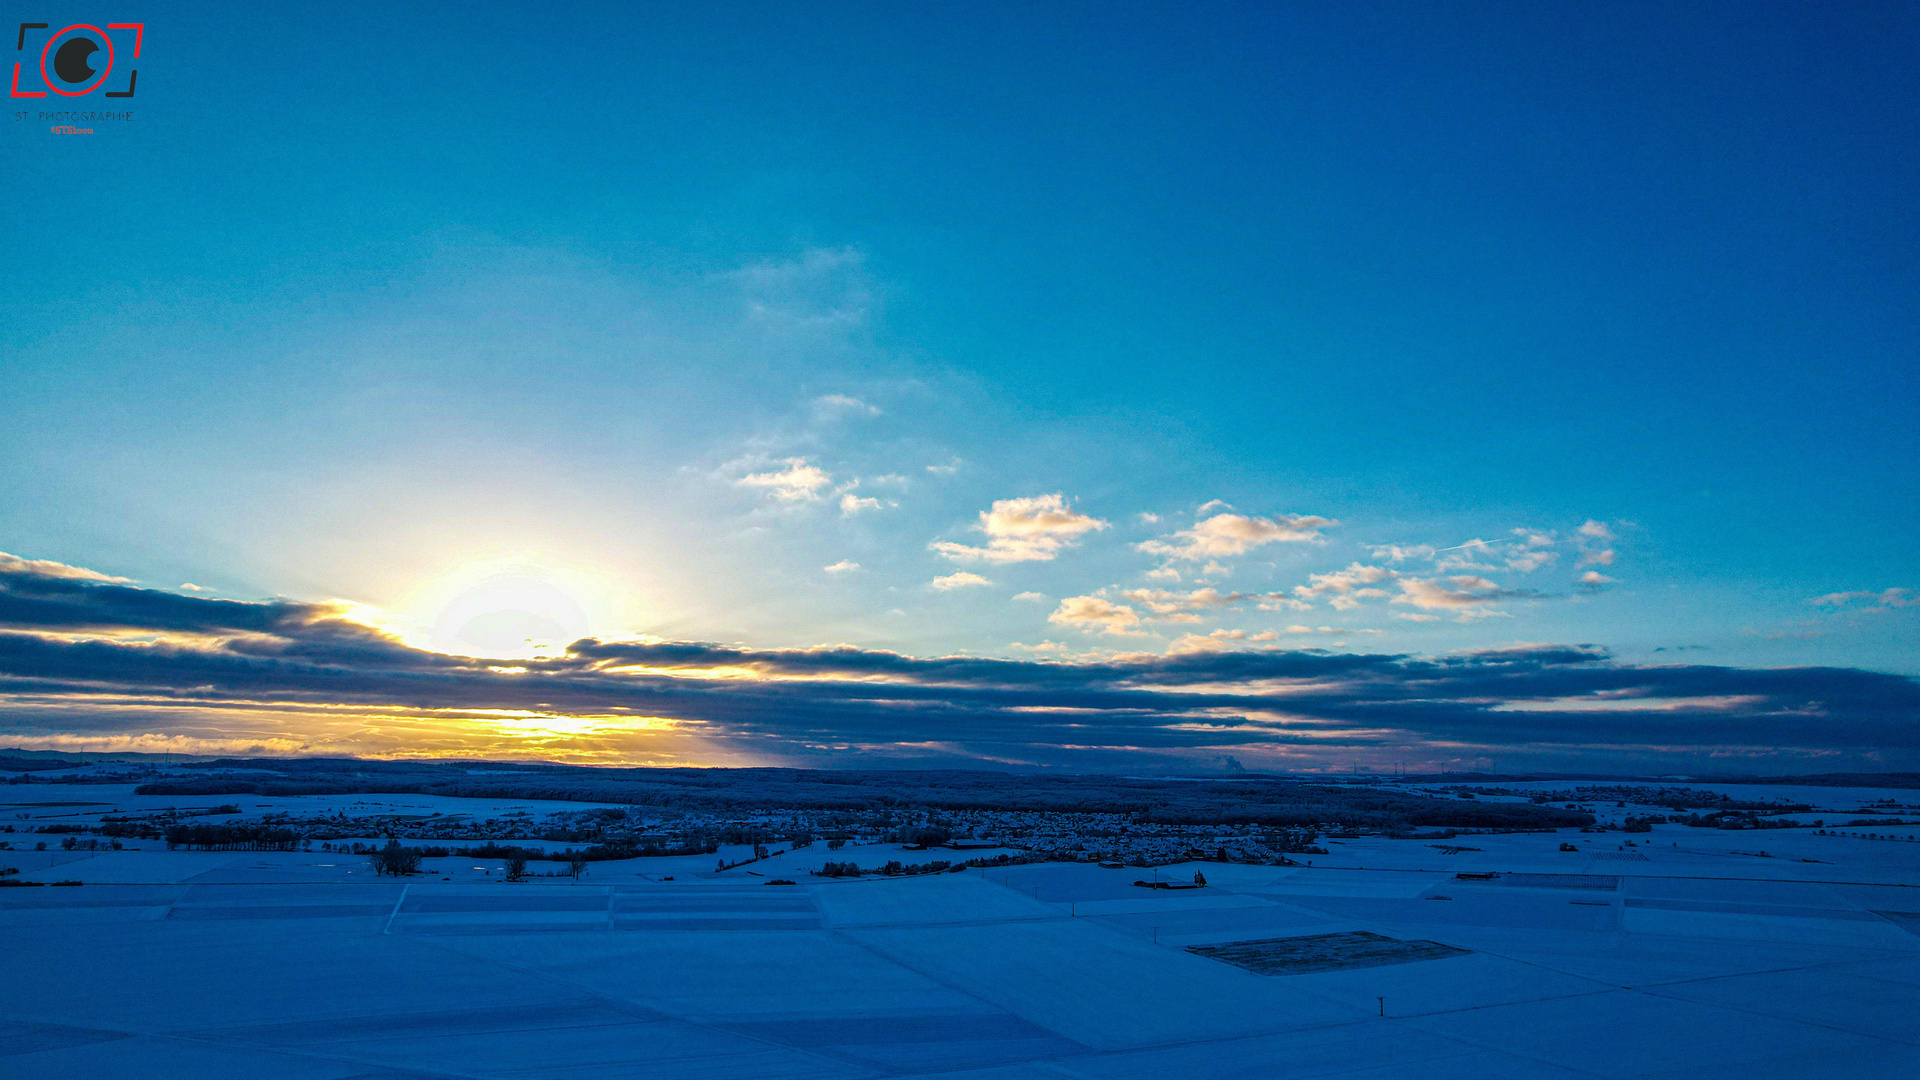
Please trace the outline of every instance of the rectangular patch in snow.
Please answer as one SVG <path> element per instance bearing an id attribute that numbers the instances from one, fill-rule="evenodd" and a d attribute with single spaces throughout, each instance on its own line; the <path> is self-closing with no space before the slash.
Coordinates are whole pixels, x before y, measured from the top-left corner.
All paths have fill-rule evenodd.
<path id="1" fill-rule="evenodd" d="M 1868 922 L 1877 921 L 1876 913 L 1846 909 L 1701 900 L 1679 900 L 1656 898 L 1627 898 L 1624 903 L 1627 907 L 1660 910 L 1770 916 Z"/>
<path id="2" fill-rule="evenodd" d="M 1398 940 L 1365 931 L 1236 942 L 1216 945 L 1189 946 L 1187 951 L 1265 975 L 1284 975 L 1389 965 L 1465 955 L 1471 951 L 1424 940 Z"/>
<path id="3" fill-rule="evenodd" d="M 246 906 L 238 905 L 175 905 L 166 917 L 175 920 L 267 919 L 339 918 L 346 917 L 385 917 L 391 914 L 393 908 L 388 904 L 362 905 L 330 905 L 309 904 L 303 905 Z"/>
<path id="4" fill-rule="evenodd" d="M 1507 873 L 1495 880 L 1500 884 L 1523 887 L 1573 889 L 1611 891 L 1619 889 L 1620 877 L 1608 875 L 1566 874 L 1546 873 Z"/>

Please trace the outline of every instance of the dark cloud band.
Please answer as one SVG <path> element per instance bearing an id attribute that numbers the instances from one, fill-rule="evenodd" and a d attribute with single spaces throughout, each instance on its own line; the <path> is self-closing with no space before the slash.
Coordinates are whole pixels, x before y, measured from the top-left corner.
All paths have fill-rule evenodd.
<path id="1" fill-rule="evenodd" d="M 1832 763 L 1834 756 L 1907 768 L 1920 758 L 1920 684 L 1903 676 L 1846 668 L 1753 669 L 1620 664 L 1594 646 L 1548 646 L 1433 657 L 1275 650 L 1132 656 L 1078 663 L 960 657 L 924 658 L 847 646 L 764 651 L 694 642 L 576 641 L 563 656 L 537 660 L 490 660 L 419 651 L 324 604 L 209 600 L 15 564 L 0 564 L 0 688 L 16 730 L 149 730 L 181 709 L 241 708 L 282 718 L 294 735 L 322 707 L 450 713 L 508 709 L 541 715 L 658 717 L 775 760 L 816 759 L 841 745 L 868 756 L 924 757 L 931 745 L 950 758 L 1108 768 L 1132 754 L 1188 760 L 1205 751 L 1266 749 L 1305 757 L 1392 750 L 1396 757 L 1473 758 L 1493 753 L 1603 769 L 1658 755 L 1699 762 L 1717 755 L 1796 754 Z"/>

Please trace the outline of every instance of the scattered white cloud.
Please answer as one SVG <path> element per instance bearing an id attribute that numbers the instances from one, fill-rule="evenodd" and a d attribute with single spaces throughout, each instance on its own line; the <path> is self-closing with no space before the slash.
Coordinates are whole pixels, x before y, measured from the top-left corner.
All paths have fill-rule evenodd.
<path id="1" fill-rule="evenodd" d="M 1435 568 L 1440 571 L 1491 571 L 1497 569 L 1495 565 L 1477 560 L 1498 556 L 1502 547 L 1494 542 L 1476 538 L 1450 548 L 1438 550 Z"/>
<path id="2" fill-rule="evenodd" d="M 1610 545 L 1616 537 L 1608 525 L 1596 520 L 1589 519 L 1577 529 L 1581 542 L 1581 555 L 1577 564 L 1609 566 L 1615 562 L 1616 552 Z"/>
<path id="3" fill-rule="evenodd" d="M 1245 640 L 1248 636 L 1245 631 L 1218 629 L 1206 635 L 1190 633 L 1184 634 L 1169 645 L 1167 651 L 1168 655 L 1178 655 L 1222 650 L 1231 643 Z"/>
<path id="4" fill-rule="evenodd" d="M 1423 545 L 1387 545 L 1373 547 L 1370 553 L 1372 558 L 1396 563 L 1419 558 L 1432 558 L 1436 552 L 1434 546 L 1421 544 Z"/>
<path id="5" fill-rule="evenodd" d="M 1557 560 L 1558 552 L 1533 548 L 1509 556 L 1506 560 L 1506 564 L 1509 568 L 1521 573 L 1530 573 Z"/>
<path id="6" fill-rule="evenodd" d="M 178 587 L 183 590 L 196 593 L 210 591 L 206 588 L 191 582 L 184 582 Z"/>
<path id="7" fill-rule="evenodd" d="M 856 496 L 850 492 L 842 495 L 839 502 L 840 510 L 843 516 L 851 516 L 864 510 L 879 510 L 883 505 L 882 501 L 877 498 Z"/>
<path id="8" fill-rule="evenodd" d="M 1484 577 L 1462 575 L 1439 579 L 1427 579 L 1404 577 L 1397 579 L 1402 594 L 1393 598 L 1392 603 L 1409 605 L 1426 610 L 1448 610 L 1460 612 L 1485 608 L 1488 604 L 1505 599 L 1528 599 L 1538 595 L 1528 590 L 1509 590 Z"/>
<path id="9" fill-rule="evenodd" d="M 931 549 L 952 561 L 1002 564 L 1019 562 L 1052 560 L 1063 548 L 1070 546 L 1086 533 L 1110 527 L 1106 522 L 1067 507 L 1063 494 L 1055 494 L 995 501 L 990 510 L 981 512 L 978 530 L 987 534 L 988 542 L 984 548 L 943 541 L 930 545 Z"/>
<path id="10" fill-rule="evenodd" d="M 1018 642 L 1011 642 L 1009 648 L 1039 654 L 1062 654 L 1071 652 L 1070 647 L 1063 643 L 1049 640 L 1044 640 L 1038 644 L 1030 645 Z"/>
<path id="11" fill-rule="evenodd" d="M 1050 622 L 1090 631 L 1096 630 L 1107 634 L 1128 635 L 1141 633 L 1136 628 L 1142 621 L 1138 612 L 1131 607 L 1114 603 L 1101 597 L 1088 595 L 1066 598 L 1049 617 Z"/>
<path id="12" fill-rule="evenodd" d="M 49 560 L 30 560 L 0 551 L 0 573 L 37 576 L 52 578 L 85 580 L 120 583 L 129 583 L 129 578 L 110 576 L 93 570 Z"/>
<path id="13" fill-rule="evenodd" d="M 1381 567 L 1356 562 L 1342 570 L 1309 575 L 1309 584 L 1294 587 L 1293 594 L 1304 601 L 1322 597 L 1329 597 L 1335 600 L 1350 598 L 1363 587 L 1376 585 L 1399 577 L 1398 572 Z"/>
<path id="14" fill-rule="evenodd" d="M 1210 586 L 1183 593 L 1157 589 L 1134 589 L 1122 591 L 1122 596 L 1146 608 L 1153 616 L 1174 621 L 1199 621 L 1195 612 L 1232 605 L 1248 598 L 1240 593 L 1222 593 Z"/>
<path id="15" fill-rule="evenodd" d="M 1161 521 L 1161 516 L 1155 513 L 1149 512 L 1142 512 L 1137 515 L 1140 521 L 1147 524 L 1156 524 Z"/>
<path id="16" fill-rule="evenodd" d="M 1313 605 L 1308 602 L 1293 598 L 1281 593 L 1268 593 L 1257 605 L 1260 610 L 1273 611 L 1289 610 L 1296 611 L 1302 611 L 1311 610 Z"/>
<path id="17" fill-rule="evenodd" d="M 1591 591 L 1600 591 L 1617 580 L 1595 571 L 1590 570 L 1576 577 L 1576 584 L 1584 590 Z"/>
<path id="18" fill-rule="evenodd" d="M 806 458 L 795 457 L 775 462 L 783 467 L 776 470 L 747 474 L 735 480 L 736 485 L 764 492 L 778 501 L 788 503 L 801 503 L 814 501 L 820 498 L 819 491 L 832 485 L 831 474 L 810 463 Z"/>
<path id="19" fill-rule="evenodd" d="M 1339 524 L 1335 520 L 1309 515 L 1279 515 L 1270 519 L 1222 513 L 1198 522 L 1193 528 L 1177 532 L 1168 538 L 1148 541 L 1135 545 L 1142 551 L 1175 559 L 1194 561 L 1241 555 L 1253 547 L 1276 542 L 1310 542 L 1318 540 L 1321 530 Z"/>
<path id="20" fill-rule="evenodd" d="M 946 591 L 967 587 L 992 585 L 992 581 L 982 576 L 968 571 L 962 571 L 933 579 L 930 584 L 935 590 Z"/>
<path id="21" fill-rule="evenodd" d="M 1035 591 L 1023 591 L 1012 596 L 1011 600 L 1015 601 L 1030 602 L 1046 602 L 1049 598 L 1046 594 Z"/>
<path id="22" fill-rule="evenodd" d="M 1176 582 L 1182 581 L 1182 576 L 1178 570 L 1170 566 L 1164 566 L 1146 572 L 1144 576 L 1150 580 Z"/>
<path id="23" fill-rule="evenodd" d="M 1920 606 L 1920 593 L 1913 589 L 1896 587 L 1878 591 L 1852 591 L 1832 593 L 1810 599 L 1808 603 L 1821 606 L 1844 607 L 1863 602 L 1872 605 L 1874 610 L 1882 610 Z"/>
<path id="24" fill-rule="evenodd" d="M 745 293 L 748 314 L 758 321 L 798 328 L 836 328 L 857 326 L 866 320 L 875 302 L 871 280 L 865 272 L 863 254 L 854 248 L 815 248 L 794 259 L 758 261 L 728 275 Z"/>
<path id="25" fill-rule="evenodd" d="M 1438 621 L 1440 617 L 1435 615 L 1419 613 L 1395 612 L 1394 618 L 1412 622 L 1427 622 Z"/>
<path id="26" fill-rule="evenodd" d="M 1223 500 L 1215 499 L 1202 504 L 1196 511 L 1196 516 L 1204 515 L 1214 510 L 1231 510 L 1235 507 Z"/>
<path id="27" fill-rule="evenodd" d="M 882 416 L 882 410 L 860 399 L 842 394 L 829 394 L 815 398 L 812 403 L 816 415 L 825 418 L 833 418 L 843 416 Z"/>
<path id="28" fill-rule="evenodd" d="M 963 463 L 961 458 L 956 457 L 946 464 L 932 464 L 925 466 L 925 472 L 936 475 L 952 475 L 958 472 Z"/>
<path id="29" fill-rule="evenodd" d="M 860 564 L 849 560 L 842 560 L 833 564 L 823 567 L 825 572 L 833 574 L 842 574 L 854 572 L 860 570 Z"/>

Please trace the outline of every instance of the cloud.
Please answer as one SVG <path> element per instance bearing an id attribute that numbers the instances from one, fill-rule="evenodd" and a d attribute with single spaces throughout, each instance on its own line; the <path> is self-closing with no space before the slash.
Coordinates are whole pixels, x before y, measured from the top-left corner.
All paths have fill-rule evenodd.
<path id="1" fill-rule="evenodd" d="M 875 304 L 873 284 L 865 271 L 863 254 L 854 248 L 811 248 L 796 258 L 756 262 L 726 276 L 745 293 L 748 316 L 759 322 L 798 329 L 844 329 L 864 324 Z"/>
<path id="2" fill-rule="evenodd" d="M 1196 509 L 1196 516 L 1204 515 L 1216 509 L 1231 510 L 1235 508 L 1224 500 L 1214 499 L 1203 504 Z"/>
<path id="3" fill-rule="evenodd" d="M 1036 653 L 1051 653 L 1064 654 L 1072 651 L 1070 647 L 1063 643 L 1049 640 L 1044 640 L 1037 644 L 1030 645 L 1018 642 L 1010 643 L 1010 648 L 1022 651 Z"/>
<path id="4" fill-rule="evenodd" d="M 849 492 L 842 495 L 839 501 L 840 510 L 843 516 L 851 516 L 864 510 L 872 510 L 879 509 L 884 505 L 880 499 L 868 497 L 859 497 Z"/>
<path id="5" fill-rule="evenodd" d="M 1372 547 L 1370 552 L 1372 558 L 1396 563 L 1418 558 L 1433 558 L 1436 549 L 1430 545 L 1422 545 L 1388 545 Z"/>
<path id="6" fill-rule="evenodd" d="M 1615 538 L 1614 532 L 1604 523 L 1590 519 L 1576 530 L 1581 540 L 1581 554 L 1577 565 L 1595 565 L 1610 566 L 1615 562 L 1616 551 L 1608 546 Z"/>
<path id="7" fill-rule="evenodd" d="M 1269 611 L 1280 611 L 1284 610 L 1299 611 L 1311 610 L 1313 605 L 1308 602 L 1293 598 L 1281 593 L 1268 593 L 1258 602 L 1257 606 L 1260 610 Z"/>
<path id="8" fill-rule="evenodd" d="M 1318 540 L 1320 530 L 1338 525 L 1336 520 L 1310 515 L 1291 516 L 1278 515 L 1270 519 L 1222 513 L 1198 522 L 1193 528 L 1180 531 L 1165 539 L 1146 541 L 1135 546 L 1142 551 L 1175 559 L 1191 561 L 1240 555 L 1254 547 L 1276 542 L 1308 542 Z"/>
<path id="9" fill-rule="evenodd" d="M 1390 601 L 1395 604 L 1407 604 L 1424 610 L 1449 610 L 1464 612 L 1506 599 L 1536 599 L 1541 595 L 1533 591 L 1506 589 L 1483 577 L 1464 575 L 1441 579 L 1399 578 L 1397 583 L 1402 593 Z"/>
<path id="10" fill-rule="evenodd" d="M 1377 752 L 1436 762 L 1495 755 L 1509 770 L 1724 772 L 1728 758 L 1768 761 L 1777 772 L 1920 768 L 1920 681 L 1901 675 L 1837 667 L 1767 668 L 1621 663 L 1593 645 L 1538 645 L 1427 656 L 1292 649 L 1204 649 L 1168 655 L 1134 652 L 1069 659 L 1049 642 L 1046 658 L 922 657 L 842 645 L 776 650 L 688 641 L 574 641 L 562 655 L 506 662 L 418 650 L 349 617 L 350 606 L 327 602 L 218 600 L 130 586 L 93 573 L 37 572 L 14 559 L 0 575 L 0 737 L 23 744 L 267 747 L 279 753 L 557 758 L 571 760 L 838 765 L 927 760 L 915 747 L 944 744 L 954 765 L 1013 760 L 1100 771 L 1179 766 L 1194 755 L 1261 754 L 1281 767 L 1311 768 Z M 1140 612 L 1090 595 L 1064 600 L 1054 622 L 1109 633 L 1137 633 Z M 1452 579 L 1435 587 L 1485 600 L 1485 587 Z M 1230 631 L 1211 641 L 1256 642 Z"/>
<path id="11" fill-rule="evenodd" d="M 935 590 L 946 591 L 967 587 L 992 585 L 992 581 L 982 576 L 968 571 L 962 571 L 933 579 L 930 584 Z"/>
<path id="12" fill-rule="evenodd" d="M 829 394 L 814 398 L 812 403 L 815 415 L 826 420 L 844 416 L 878 416 L 883 414 L 881 409 L 857 398 L 840 394 Z"/>
<path id="13" fill-rule="evenodd" d="M 110 576 L 88 569 L 49 560 L 31 560 L 0 551 L 0 574 L 42 578 L 126 583 L 131 579 Z"/>
<path id="14" fill-rule="evenodd" d="M 197 593 L 210 591 L 205 587 L 189 582 L 184 582 L 179 587 L 180 589 L 188 592 Z"/>
<path id="15" fill-rule="evenodd" d="M 1215 651 L 1227 648 L 1229 644 L 1249 640 L 1249 635 L 1243 630 L 1217 629 L 1206 635 L 1190 633 L 1184 634 L 1169 645 L 1167 653 L 1173 655 Z M 1270 640 L 1273 635 L 1269 635 L 1262 640 Z"/>
<path id="16" fill-rule="evenodd" d="M 1086 630 L 1096 630 L 1109 634 L 1121 635 L 1134 634 L 1142 620 L 1137 611 L 1130 606 L 1117 604 L 1099 597 L 1089 595 L 1066 598 L 1049 617 L 1050 622 Z"/>
<path id="17" fill-rule="evenodd" d="M 985 562 L 997 564 L 1051 560 L 1064 548 L 1072 545 L 1085 533 L 1109 528 L 1108 522 L 1078 512 L 1067 506 L 1063 494 L 1055 494 L 995 501 L 990 510 L 980 512 L 977 529 L 988 536 L 988 546 L 976 547 L 950 542 L 936 542 L 929 546 L 944 557 L 959 562 Z"/>
<path id="18" fill-rule="evenodd" d="M 802 503 L 818 500 L 820 490 L 833 484 L 829 473 L 809 463 L 806 458 L 785 458 L 776 464 L 785 466 L 777 470 L 748 474 L 735 479 L 735 485 L 761 491 L 783 503 Z"/>
<path id="19" fill-rule="evenodd" d="M 1294 587 L 1293 594 L 1304 601 L 1324 597 L 1332 597 L 1336 600 L 1351 597 L 1357 592 L 1366 591 L 1375 596 L 1386 595 L 1376 590 L 1366 590 L 1365 587 L 1393 580 L 1399 576 L 1398 572 L 1384 568 L 1355 562 L 1343 570 L 1309 575 L 1309 584 Z"/>
<path id="20" fill-rule="evenodd" d="M 1161 521 L 1161 515 L 1150 512 L 1140 512 L 1137 516 L 1142 523 L 1149 524 L 1156 524 Z"/>
<path id="21" fill-rule="evenodd" d="M 1438 550 L 1434 568 L 1443 572 L 1457 570 L 1480 571 L 1493 571 L 1497 569 L 1496 565 L 1478 560 L 1499 557 L 1505 546 L 1496 542 L 1476 538 L 1450 548 Z"/>
<path id="22" fill-rule="evenodd" d="M 1600 591 L 1617 580 L 1595 571 L 1590 570 L 1576 577 L 1576 585 L 1586 591 Z"/>
<path id="23" fill-rule="evenodd" d="M 823 567 L 824 571 L 831 574 L 843 574 L 860 570 L 860 564 L 849 560 L 842 560 L 833 564 Z"/>
<path id="24" fill-rule="evenodd" d="M 1242 593 L 1221 593 L 1210 586 L 1183 593 L 1154 589 L 1134 589 L 1122 591 L 1122 596 L 1143 606 L 1155 617 L 1170 618 L 1176 621 L 1193 621 L 1191 613 L 1233 605 L 1248 598 Z"/>
<path id="25" fill-rule="evenodd" d="M 1161 581 L 1179 582 L 1183 579 L 1180 571 L 1170 566 L 1165 566 L 1145 572 L 1144 576 L 1150 580 Z"/>
<path id="26" fill-rule="evenodd" d="M 1882 610 L 1920 606 L 1920 593 L 1913 589 L 1896 587 L 1878 591 L 1853 591 L 1832 593 L 1810 599 L 1808 603 L 1822 606 L 1841 607 L 1863 602 L 1876 605 L 1875 610 Z"/>
<path id="27" fill-rule="evenodd" d="M 958 472 L 963 463 L 960 458 L 956 457 L 946 464 L 932 464 L 925 466 L 925 472 L 936 475 L 952 475 Z"/>
<path id="28" fill-rule="evenodd" d="M 1010 600 L 1025 602 L 1046 602 L 1049 598 L 1046 594 L 1034 591 L 1023 591 L 1012 596 Z"/>
<path id="29" fill-rule="evenodd" d="M 1509 557 L 1505 560 L 1507 567 L 1521 573 L 1530 573 L 1557 560 L 1558 552 L 1547 550 L 1532 549 L 1523 551 Z"/>

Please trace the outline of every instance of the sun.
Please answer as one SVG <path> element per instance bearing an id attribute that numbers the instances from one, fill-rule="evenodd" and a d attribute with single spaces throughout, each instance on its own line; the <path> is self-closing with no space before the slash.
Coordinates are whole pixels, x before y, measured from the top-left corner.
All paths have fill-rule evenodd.
<path id="1" fill-rule="evenodd" d="M 479 657 L 525 659 L 560 655 L 570 643 L 604 630 L 611 592 L 591 575 L 526 559 L 495 559 L 466 565 L 417 591 L 408 604 L 419 643 L 438 652 Z"/>

